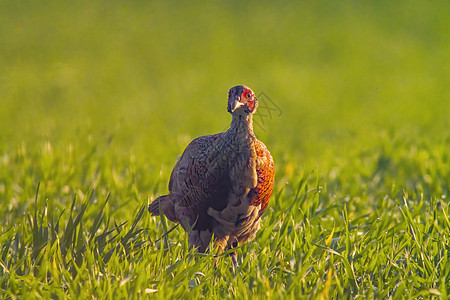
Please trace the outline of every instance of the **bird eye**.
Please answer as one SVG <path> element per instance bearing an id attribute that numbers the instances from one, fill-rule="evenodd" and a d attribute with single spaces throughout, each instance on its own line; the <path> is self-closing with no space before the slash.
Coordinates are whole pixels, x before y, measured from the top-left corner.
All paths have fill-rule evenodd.
<path id="1" fill-rule="evenodd" d="M 247 90 L 245 92 L 244 90 L 243 96 L 248 99 L 252 98 L 251 97 L 251 91 Z"/>

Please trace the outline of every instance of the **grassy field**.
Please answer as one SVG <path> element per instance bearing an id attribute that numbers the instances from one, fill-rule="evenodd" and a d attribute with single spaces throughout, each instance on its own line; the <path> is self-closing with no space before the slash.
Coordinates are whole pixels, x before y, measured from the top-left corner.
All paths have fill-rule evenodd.
<path id="1" fill-rule="evenodd" d="M 173 1 L 0 1 L 0 298 L 74 298 L 87 299 L 158 298 L 162 299 L 209 298 L 425 298 L 447 299 L 450 293 L 450 210 L 449 203 L 450 165 L 450 1 L 318 1 L 314 2 L 218 1 L 181 3 Z M 213 254 L 202 255 L 189 251 L 184 230 L 163 219 L 150 217 L 145 209 L 148 201 L 167 192 L 168 179 L 179 154 L 194 137 L 226 130 L 231 118 L 226 111 L 227 89 L 238 84 L 247 84 L 260 96 L 261 106 L 257 114 L 256 136 L 269 147 L 276 164 L 276 180 L 272 200 L 262 218 L 262 227 L 255 239 L 238 250 L 239 271 L 233 272 L 230 259 L 225 255 L 215 269 Z"/>

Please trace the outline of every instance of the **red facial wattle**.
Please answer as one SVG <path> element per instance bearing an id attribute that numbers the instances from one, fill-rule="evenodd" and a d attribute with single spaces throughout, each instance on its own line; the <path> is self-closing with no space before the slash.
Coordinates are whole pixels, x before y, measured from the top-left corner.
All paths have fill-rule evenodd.
<path id="1" fill-rule="evenodd" d="M 242 94 L 242 102 L 247 104 L 248 107 L 252 112 L 255 106 L 254 100 L 252 96 L 252 92 L 249 90 L 245 90 Z"/>

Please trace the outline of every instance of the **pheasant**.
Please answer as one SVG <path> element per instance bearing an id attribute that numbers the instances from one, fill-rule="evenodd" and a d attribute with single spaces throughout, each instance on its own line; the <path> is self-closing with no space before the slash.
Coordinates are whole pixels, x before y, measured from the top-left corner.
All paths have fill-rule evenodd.
<path id="1" fill-rule="evenodd" d="M 258 101 L 254 93 L 248 86 L 239 85 L 230 89 L 228 96 L 228 111 L 232 116 L 230 128 L 224 132 L 212 135 L 202 136 L 195 139 L 188 145 L 172 171 L 169 182 L 169 194 L 159 197 L 149 205 L 148 210 L 153 216 L 164 215 L 170 220 L 180 224 L 188 234 L 188 244 L 201 252 L 205 252 L 213 236 L 218 256 L 225 250 L 232 249 L 255 238 L 256 233 L 260 227 L 260 218 L 267 207 L 272 193 L 274 180 L 274 164 L 272 156 L 264 144 L 256 138 L 253 129 L 252 117 L 258 106 Z M 238 267 L 235 251 L 230 254 L 234 266 Z"/>

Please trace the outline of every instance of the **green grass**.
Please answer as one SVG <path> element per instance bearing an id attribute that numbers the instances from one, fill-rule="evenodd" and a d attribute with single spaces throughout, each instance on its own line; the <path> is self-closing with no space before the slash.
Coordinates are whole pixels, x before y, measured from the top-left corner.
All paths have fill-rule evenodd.
<path id="1" fill-rule="evenodd" d="M 198 2 L 194 3 L 129 1 L 63 3 L 59 1 L 0 1 L 0 298 L 162 298 L 368 298 L 426 298 L 447 299 L 450 292 L 450 221 L 449 192 L 450 174 L 449 11 L 449 1 L 281 2 Z M 257 136 L 269 147 L 276 164 L 276 180 L 272 200 L 262 218 L 262 227 L 254 241 L 240 247 L 238 254 L 240 269 L 234 274 L 230 260 L 225 254 L 215 269 L 213 255 L 190 252 L 184 231 L 168 221 L 150 217 L 145 209 L 148 202 L 167 191 L 168 178 L 178 156 L 194 137 L 224 131 L 231 120 L 225 108 L 228 88 L 243 83 L 266 95 L 263 103 L 274 103 L 282 110 L 264 119 L 264 127 L 255 127 Z M 259 117 L 269 112 L 260 108 Z"/>

